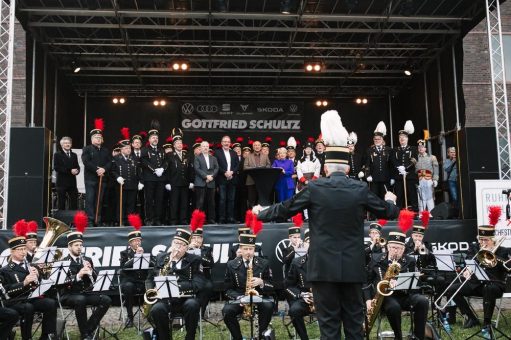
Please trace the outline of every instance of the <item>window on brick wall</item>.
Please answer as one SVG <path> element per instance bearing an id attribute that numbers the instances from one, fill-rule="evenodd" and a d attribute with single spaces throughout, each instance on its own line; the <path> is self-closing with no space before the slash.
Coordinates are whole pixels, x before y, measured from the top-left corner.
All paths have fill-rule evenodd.
<path id="1" fill-rule="evenodd" d="M 504 59 L 505 69 L 506 83 L 511 83 L 511 34 L 504 34 L 502 35 L 503 43 Z"/>

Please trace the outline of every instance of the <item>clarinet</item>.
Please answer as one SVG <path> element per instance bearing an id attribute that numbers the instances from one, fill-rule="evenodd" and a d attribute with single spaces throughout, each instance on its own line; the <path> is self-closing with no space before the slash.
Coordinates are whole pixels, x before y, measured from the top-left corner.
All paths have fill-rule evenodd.
<path id="1" fill-rule="evenodd" d="M 2 283 L 0 283 L 0 293 L 4 296 L 5 300 L 9 300 L 10 298 L 10 297 L 7 292 Z"/>

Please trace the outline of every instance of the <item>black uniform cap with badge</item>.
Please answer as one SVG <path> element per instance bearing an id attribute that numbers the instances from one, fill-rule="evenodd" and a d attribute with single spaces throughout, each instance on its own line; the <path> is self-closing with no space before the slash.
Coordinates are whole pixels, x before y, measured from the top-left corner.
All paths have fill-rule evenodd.
<path id="1" fill-rule="evenodd" d="M 395 232 L 390 232 L 387 242 L 389 244 L 394 243 L 398 244 L 405 245 L 406 237 L 406 233 L 413 225 L 413 219 L 416 214 L 412 211 L 406 209 L 402 209 L 399 214 L 398 219 L 398 226 L 401 231 Z"/>
<path id="2" fill-rule="evenodd" d="M 249 214 L 247 210 L 246 219 L 250 219 L 250 227 L 251 233 L 244 234 L 240 234 L 239 237 L 239 242 L 240 246 L 246 246 L 255 247 L 256 243 L 256 239 L 259 232 L 262 230 L 263 226 L 262 221 L 260 221 L 257 217 L 257 215 L 251 214 Z"/>
<path id="3" fill-rule="evenodd" d="M 482 225 L 478 226 L 478 239 L 485 238 L 494 239 L 495 237 L 495 228 L 497 224 L 498 223 L 502 212 L 502 208 L 499 206 L 489 206 L 488 209 L 488 215 L 489 221 L 488 225 Z"/>
<path id="4" fill-rule="evenodd" d="M 288 235 L 290 236 L 297 235 L 301 236 L 301 226 L 302 228 L 304 222 L 302 213 L 297 213 L 296 215 L 292 216 L 291 221 L 292 219 L 293 224 L 294 225 L 288 228 Z"/>
<path id="5" fill-rule="evenodd" d="M 369 231 L 374 230 L 378 231 L 380 234 L 381 236 L 382 228 L 387 224 L 388 220 L 384 219 L 379 219 L 375 222 L 372 222 L 369 226 Z"/>
<path id="6" fill-rule="evenodd" d="M 151 128 L 147 133 L 147 135 L 148 139 L 153 136 L 159 136 L 159 134 L 160 124 L 158 120 L 154 119 L 153 119 L 150 124 Z"/>
<path id="7" fill-rule="evenodd" d="M 429 224 L 430 216 L 431 218 L 429 211 L 425 210 L 421 212 L 420 220 L 421 218 L 422 225 L 416 225 L 414 224 L 412 228 L 412 234 L 417 234 L 424 235 L 427 228 Z"/>
<path id="8" fill-rule="evenodd" d="M 25 247 L 26 245 L 26 237 L 28 230 L 28 223 L 23 219 L 18 221 L 14 224 L 12 228 L 14 236 L 10 239 L 8 240 L 9 248 L 12 250 L 16 249 L 20 247 Z"/>
<path id="9" fill-rule="evenodd" d="M 382 121 L 380 121 L 377 125 L 373 133 L 373 136 L 379 136 L 383 138 L 386 136 L 387 131 L 385 123 Z"/>
<path id="10" fill-rule="evenodd" d="M 336 110 L 329 110 L 322 114 L 321 119 L 321 130 L 324 143 L 326 147 L 325 154 L 325 164 L 342 164 L 349 165 L 349 149 L 347 145 L 349 135 L 347 130 L 342 124 L 341 118 Z"/>
<path id="11" fill-rule="evenodd" d="M 37 233 L 38 226 L 37 222 L 32 220 L 32 221 L 27 222 L 27 230 L 26 237 L 27 241 L 32 240 L 37 242 L 38 238 Z"/>
<path id="12" fill-rule="evenodd" d="M 192 145 L 192 149 L 195 150 L 195 149 L 200 147 L 203 140 L 201 137 L 197 137 L 195 140 L 194 144 Z"/>
<path id="13" fill-rule="evenodd" d="M 206 213 L 198 209 L 195 209 L 192 213 L 190 221 L 190 229 L 192 232 L 192 236 L 198 236 L 203 237 L 203 227 L 206 220 Z"/>
<path id="14" fill-rule="evenodd" d="M 398 135 L 404 135 L 408 137 L 410 135 L 414 133 L 414 126 L 411 120 L 407 120 L 405 123 L 404 128 L 398 131 Z"/>
<path id="15" fill-rule="evenodd" d="M 131 145 L 130 132 L 128 127 L 122 127 L 120 131 L 123 138 L 123 139 L 118 142 L 118 144 L 120 147 L 121 148 Z"/>
<path id="16" fill-rule="evenodd" d="M 128 221 L 129 223 L 135 230 L 128 233 L 128 242 L 130 242 L 133 240 L 138 239 L 142 239 L 141 226 L 142 228 L 142 220 L 139 214 L 133 213 L 127 216 Z"/>
<path id="17" fill-rule="evenodd" d="M 173 128 L 171 132 L 172 142 L 173 146 L 177 141 L 182 141 L 184 136 L 183 131 L 179 128 Z"/>
<path id="18" fill-rule="evenodd" d="M 287 143 L 286 149 L 289 150 L 296 150 L 297 144 L 296 139 L 292 136 L 288 138 Z"/>
<path id="19" fill-rule="evenodd" d="M 90 132 L 90 137 L 94 137 L 97 135 L 99 135 L 101 137 L 103 137 L 104 125 L 104 120 L 101 118 L 96 118 L 94 121 L 94 127 Z"/>
<path id="20" fill-rule="evenodd" d="M 233 149 L 237 148 L 237 147 L 241 149 L 242 148 L 242 144 L 244 140 L 243 137 L 237 137 L 235 142 L 233 144 L 232 142 L 231 148 Z"/>
<path id="21" fill-rule="evenodd" d="M 75 229 L 76 230 L 67 234 L 67 242 L 69 246 L 75 242 L 82 242 L 83 244 L 83 236 L 87 227 L 88 223 L 88 219 L 87 214 L 83 211 L 77 211 L 73 218 L 73 222 Z"/>

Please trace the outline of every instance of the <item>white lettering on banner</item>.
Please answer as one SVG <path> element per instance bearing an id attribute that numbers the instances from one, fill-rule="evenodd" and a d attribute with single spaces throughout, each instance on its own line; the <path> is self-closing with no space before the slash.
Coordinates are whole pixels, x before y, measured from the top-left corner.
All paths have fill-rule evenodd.
<path id="1" fill-rule="evenodd" d="M 112 253 L 112 248 L 111 246 L 107 246 L 104 248 L 102 260 L 102 265 L 103 267 L 107 267 L 110 262 Z"/>
<path id="2" fill-rule="evenodd" d="M 157 245 L 155 246 L 154 246 L 151 252 L 151 255 L 154 256 L 158 255 L 161 252 L 165 252 L 167 250 L 167 246 L 163 245 Z"/>
<path id="3" fill-rule="evenodd" d="M 251 120 L 248 122 L 244 120 L 228 120 L 206 119 L 183 119 L 181 125 L 182 128 L 189 129 L 189 128 L 196 129 L 237 129 L 242 130 L 248 128 L 252 130 L 300 130 L 300 120 Z"/>
<path id="4" fill-rule="evenodd" d="M 431 244 L 434 251 L 444 250 L 457 251 L 467 251 L 469 248 L 469 243 L 467 242 L 437 242 L 430 243 Z"/>
<path id="5" fill-rule="evenodd" d="M 99 247 L 87 247 L 85 250 L 85 256 L 91 258 L 94 267 L 101 267 L 101 261 L 100 261 L 103 255 L 103 249 Z"/>
<path id="6" fill-rule="evenodd" d="M 277 107 L 262 107 L 264 108 L 258 107 L 257 110 L 258 113 L 282 113 L 284 112 L 283 108 Z"/>

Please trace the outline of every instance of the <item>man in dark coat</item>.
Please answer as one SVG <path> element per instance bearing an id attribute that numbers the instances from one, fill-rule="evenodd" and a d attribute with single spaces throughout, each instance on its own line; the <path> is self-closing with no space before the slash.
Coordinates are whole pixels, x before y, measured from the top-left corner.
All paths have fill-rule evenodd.
<path id="1" fill-rule="evenodd" d="M 63 137 L 60 141 L 60 143 L 62 150 L 55 153 L 53 157 L 54 169 L 57 175 L 56 182 L 56 186 L 58 198 L 58 210 L 65 210 L 66 202 L 66 193 L 69 197 L 69 210 L 76 210 L 77 206 L 78 192 L 77 187 L 76 176 L 80 173 L 80 169 L 76 153 L 72 152 L 71 148 L 72 146 L 72 139 L 69 137 Z"/>
<path id="2" fill-rule="evenodd" d="M 190 183 L 193 182 L 190 178 L 189 158 L 186 155 L 183 150 L 182 135 L 174 135 L 173 140 L 174 152 L 167 155 L 168 169 L 168 180 L 171 187 L 170 200 L 171 209 L 170 210 L 170 224 L 173 225 L 177 224 L 184 225 L 188 224 L 188 195 L 190 187 Z"/>
<path id="3" fill-rule="evenodd" d="M 381 218 L 396 218 L 399 210 L 394 204 L 395 196 L 390 192 L 386 194 L 386 202 L 370 192 L 366 184 L 346 177 L 349 172 L 347 143 L 348 133 L 342 124 L 337 111 L 328 111 L 322 115 L 322 126 L 329 126 L 328 130 L 322 128 L 322 136 L 327 148 L 325 158 L 325 177 L 309 183 L 307 187 L 289 200 L 269 207 L 261 211 L 262 207 L 256 206 L 253 211 L 262 221 L 271 221 L 279 218 L 286 219 L 307 208 L 309 213 L 310 244 L 307 272 L 307 279 L 312 285 L 321 335 L 325 339 L 340 339 L 340 325 L 344 325 L 344 335 L 350 339 L 363 339 L 362 325 L 364 320 L 362 293 L 362 285 L 366 280 L 364 245 L 364 226 L 363 215 L 366 209 Z"/>
<path id="4" fill-rule="evenodd" d="M 237 181 L 237 175 L 239 167 L 239 159 L 235 151 L 230 148 L 231 144 L 231 140 L 229 136 L 223 136 L 221 142 L 222 148 L 216 150 L 214 154 L 217 160 L 219 167 L 218 175 L 216 177 L 216 182 L 219 189 L 219 223 L 234 223 L 234 206 Z"/>

